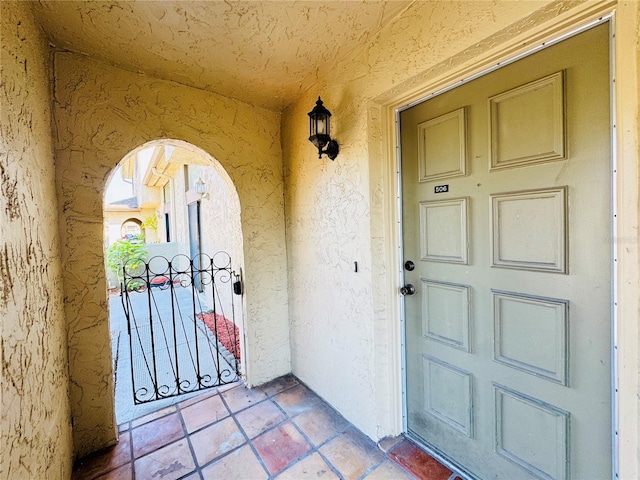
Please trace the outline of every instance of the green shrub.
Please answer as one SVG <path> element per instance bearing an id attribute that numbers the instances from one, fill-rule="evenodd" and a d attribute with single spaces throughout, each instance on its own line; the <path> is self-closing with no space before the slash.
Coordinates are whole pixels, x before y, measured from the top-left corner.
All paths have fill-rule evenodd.
<path id="1" fill-rule="evenodd" d="M 147 248 L 145 243 L 139 239 L 119 239 L 110 246 L 107 252 L 107 267 L 116 274 L 121 285 L 124 281 L 123 274 L 123 267 L 126 263 L 128 274 L 136 275 L 144 265 L 144 261 L 148 253 Z M 139 287 L 139 285 L 134 285 L 142 282 L 134 280 L 129 282 L 128 290 Z"/>

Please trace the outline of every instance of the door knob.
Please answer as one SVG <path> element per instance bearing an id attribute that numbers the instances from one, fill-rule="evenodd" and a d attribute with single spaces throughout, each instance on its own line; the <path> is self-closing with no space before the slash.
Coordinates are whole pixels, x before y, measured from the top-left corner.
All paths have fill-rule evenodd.
<path id="1" fill-rule="evenodd" d="M 416 293 L 416 289 L 412 284 L 408 284 L 400 288 L 400 293 L 405 296 L 409 295 L 413 295 Z"/>

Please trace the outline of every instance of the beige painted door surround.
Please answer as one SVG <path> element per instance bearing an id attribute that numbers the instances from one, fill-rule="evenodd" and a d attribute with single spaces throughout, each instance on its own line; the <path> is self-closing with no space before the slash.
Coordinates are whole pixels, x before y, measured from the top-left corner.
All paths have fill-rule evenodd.
<path id="1" fill-rule="evenodd" d="M 405 271 L 405 281 L 415 286 L 416 294 L 405 296 L 407 412 L 407 431 L 478 478 L 559 479 L 598 479 L 611 477 L 611 203 L 609 25 L 601 25 L 400 113 L 403 204 L 403 259 L 413 261 L 416 269 Z"/>

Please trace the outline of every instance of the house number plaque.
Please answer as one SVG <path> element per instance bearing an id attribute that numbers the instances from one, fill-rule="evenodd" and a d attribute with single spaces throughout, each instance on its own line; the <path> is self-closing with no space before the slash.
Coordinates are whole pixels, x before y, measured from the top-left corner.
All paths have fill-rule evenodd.
<path id="1" fill-rule="evenodd" d="M 445 193 L 449 191 L 449 185 L 447 184 L 445 185 L 438 185 L 434 187 L 434 193 L 436 194 L 441 193 Z"/>

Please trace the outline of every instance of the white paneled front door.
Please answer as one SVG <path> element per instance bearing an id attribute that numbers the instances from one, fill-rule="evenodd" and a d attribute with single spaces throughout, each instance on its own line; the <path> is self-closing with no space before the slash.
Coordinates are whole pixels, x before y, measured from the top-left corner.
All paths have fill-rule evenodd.
<path id="1" fill-rule="evenodd" d="M 415 294 L 405 296 L 407 408 L 408 431 L 470 473 L 484 479 L 602 479 L 611 477 L 611 207 L 609 27 L 606 23 L 411 108 L 401 113 L 404 260 L 414 262 L 405 270 L 405 283 L 415 286 Z"/>

